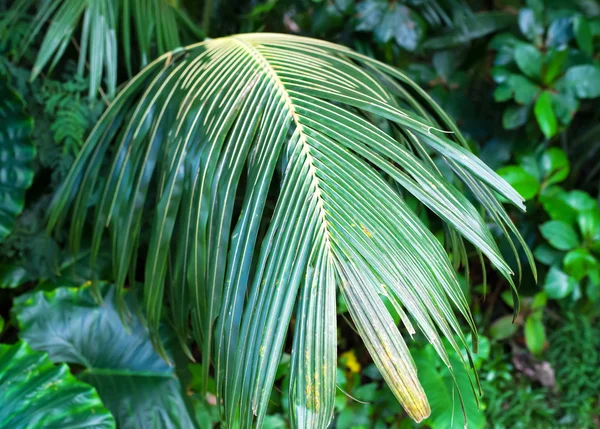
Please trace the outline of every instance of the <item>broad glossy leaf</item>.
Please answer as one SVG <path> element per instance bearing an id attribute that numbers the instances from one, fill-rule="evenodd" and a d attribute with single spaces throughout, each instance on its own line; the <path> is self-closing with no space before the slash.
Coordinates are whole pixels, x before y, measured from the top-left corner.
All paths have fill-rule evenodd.
<path id="1" fill-rule="evenodd" d="M 568 57 L 568 51 L 565 47 L 564 49 L 552 49 L 546 52 L 544 59 L 543 72 L 543 82 L 547 85 L 551 85 L 558 76 L 562 74 L 567 63 Z"/>
<path id="2" fill-rule="evenodd" d="M 10 288 L 8 289 L 16 288 L 27 281 L 33 280 L 28 272 L 23 267 L 12 264 L 0 264 L 0 288 Z"/>
<path id="3" fill-rule="evenodd" d="M 5 80 L 0 79 L 0 120 L 2 125 L 0 129 L 0 242 L 4 240 L 14 227 L 16 217 L 22 212 L 24 205 L 25 192 L 32 184 L 34 175 L 33 166 L 33 161 L 36 155 L 36 149 L 31 137 L 33 122 L 31 117 L 24 112 L 24 104 L 20 97 L 12 90 L 8 86 Z"/>
<path id="4" fill-rule="evenodd" d="M 545 91 L 538 97 L 534 107 L 534 113 L 539 126 L 546 138 L 551 138 L 557 133 L 557 120 L 552 105 L 551 96 L 549 92 Z"/>
<path id="5" fill-rule="evenodd" d="M 524 74 L 533 79 L 537 80 L 541 79 L 542 74 L 543 58 L 542 54 L 535 46 L 525 43 L 521 43 L 516 46 L 514 54 L 515 60 L 519 68 Z"/>
<path id="6" fill-rule="evenodd" d="M 126 300 L 131 316 L 129 324 L 125 327 L 117 312 L 114 287 L 104 283 L 99 289 L 103 301 L 100 306 L 94 299 L 89 285 L 78 288 L 59 288 L 49 292 L 39 292 L 23 295 L 16 299 L 14 309 L 21 331 L 19 335 L 35 349 L 47 352 L 53 362 L 65 362 L 82 366 L 84 370 L 78 374 L 79 379 L 95 387 L 107 408 L 112 412 L 120 428 L 158 427 L 171 428 L 194 428 L 194 418 L 187 406 L 183 390 L 174 367 L 160 358 L 150 343 L 149 336 L 137 314 L 131 294 L 127 294 Z M 173 337 L 164 328 L 163 338 L 167 346 L 173 345 Z"/>
<path id="7" fill-rule="evenodd" d="M 576 16 L 573 21 L 573 27 L 574 35 L 578 45 L 579 49 L 587 55 L 593 55 L 593 35 L 592 35 L 589 23 L 584 16 Z"/>
<path id="8" fill-rule="evenodd" d="M 577 281 L 582 280 L 587 275 L 594 272 L 598 269 L 598 260 L 586 249 L 580 248 L 582 249 L 576 249 L 571 251 L 566 254 L 563 261 L 565 273 L 572 277 Z"/>
<path id="9" fill-rule="evenodd" d="M 562 221 L 549 221 L 540 226 L 540 230 L 545 239 L 549 241 L 552 246 L 560 250 L 570 250 L 576 247 L 579 243 L 579 238 L 572 226 Z"/>
<path id="10" fill-rule="evenodd" d="M 570 170 L 570 163 L 564 151 L 558 148 L 550 148 L 542 154 L 540 165 L 542 174 L 546 183 L 551 184 L 559 183 L 568 177 Z M 546 105 L 544 109 L 548 108 Z"/>
<path id="11" fill-rule="evenodd" d="M 489 333 L 492 339 L 501 340 L 509 338 L 517 332 L 519 325 L 515 324 L 511 315 L 506 315 L 494 321 L 491 325 L 489 329 Z"/>
<path id="12" fill-rule="evenodd" d="M 535 355 L 539 355 L 543 351 L 546 340 L 545 328 L 543 322 L 540 317 L 531 316 L 526 319 L 524 328 L 525 340 L 528 349 Z"/>
<path id="13" fill-rule="evenodd" d="M 596 242 L 600 241 L 600 210 L 597 208 L 591 208 L 593 209 L 584 210 L 580 212 L 577 218 L 577 222 L 580 230 L 584 239 L 592 242 Z"/>
<path id="14" fill-rule="evenodd" d="M 464 18 L 460 25 L 454 27 L 436 37 L 428 37 L 423 43 L 423 48 L 434 49 L 441 49 L 458 46 L 462 45 L 500 30 L 514 24 L 516 18 L 512 14 L 500 11 L 492 11 L 490 12 L 482 12 L 471 14 Z"/>
<path id="15" fill-rule="evenodd" d="M 571 294 L 577 282 L 576 280 L 565 273 L 555 266 L 553 266 L 548 273 L 544 285 L 544 289 L 548 297 L 552 299 L 561 299 Z"/>
<path id="16" fill-rule="evenodd" d="M 555 186 L 551 186 L 546 188 L 540 197 L 540 201 L 551 219 L 563 221 L 568 224 L 574 224 L 577 216 L 577 212 L 567 200 L 567 193 L 561 188 Z"/>
<path id="17" fill-rule="evenodd" d="M 598 204 L 596 200 L 584 191 L 578 190 L 574 190 L 565 194 L 564 198 L 567 203 L 573 208 L 579 212 L 585 212 L 583 211 L 593 210 L 598 208 Z"/>
<path id="18" fill-rule="evenodd" d="M 544 32 L 544 27 L 542 22 L 540 22 L 535 13 L 533 9 L 527 8 L 521 8 L 519 11 L 519 27 L 521 31 L 529 40 L 534 41 L 538 40 L 542 36 Z"/>
<path id="19" fill-rule="evenodd" d="M 504 129 L 515 129 L 525 124 L 527 121 L 529 114 L 530 106 L 510 106 L 504 110 L 502 118 L 503 124 Z"/>
<path id="20" fill-rule="evenodd" d="M 578 97 L 584 99 L 600 97 L 600 67 L 596 65 L 579 65 L 568 69 L 565 76 L 566 86 Z"/>
<path id="21" fill-rule="evenodd" d="M 0 428 L 5 429 L 87 428 L 104 429 L 112 429 L 116 428 L 114 418 L 104 407 L 98 395 L 93 387 L 77 379 L 71 374 L 67 365 L 53 365 L 47 354 L 32 350 L 24 341 L 13 345 L 0 344 Z"/>
<path id="22" fill-rule="evenodd" d="M 542 244 L 534 249 L 534 255 L 536 260 L 548 266 L 561 263 L 564 256 L 564 253 L 546 244 Z"/>
<path id="23" fill-rule="evenodd" d="M 540 92 L 541 88 L 525 76 L 515 74 L 515 75 L 510 76 L 507 83 L 512 89 L 514 96 L 515 101 L 520 104 L 529 104 L 533 102 L 535 98 Z"/>
<path id="24" fill-rule="evenodd" d="M 533 176 L 519 166 L 506 166 L 496 172 L 515 188 L 526 201 L 536 196 L 540 189 L 540 185 L 536 177 Z"/>
<path id="25" fill-rule="evenodd" d="M 244 34 L 202 42 L 162 56 L 137 75 L 111 105 L 89 139 L 52 206 L 50 229 L 71 217 L 71 241 L 76 243 L 82 234 L 91 196 L 98 195 L 94 210 L 92 257 L 99 251 L 108 225 L 118 297 L 138 259 L 145 259 L 144 308 L 151 339 L 159 352 L 166 356 L 158 332 L 166 295 L 169 299 L 172 318 L 182 344 L 191 334 L 201 351 L 204 384 L 213 373 L 220 414 L 227 424 L 246 428 L 263 424 L 290 322 L 295 313 L 290 381 L 291 418 L 299 427 L 324 428 L 332 417 L 335 386 L 335 289 L 339 288 L 357 329 L 384 378 L 409 415 L 419 422 L 430 412 L 403 334 L 421 330 L 447 366 L 449 357 L 440 340 L 446 338 L 456 354 L 466 347 L 455 310 L 475 329 L 468 304 L 445 249 L 411 209 L 404 196 L 410 194 L 447 223 L 452 239 L 448 245 L 455 255 L 466 255 L 465 238 L 514 286 L 511 273 L 477 207 L 482 206 L 510 237 L 509 230 L 521 244 L 525 243 L 498 200 L 497 194 L 523 210 L 523 198 L 471 152 L 467 143 L 445 112 L 401 71 L 341 46 L 308 38 L 274 34 Z M 444 162 L 473 194 L 474 205 L 437 167 Z M 382 297 L 390 304 L 402 323 L 397 327 Z M 148 245 L 142 241 L 144 229 L 150 233 Z M 525 250 L 532 267 L 534 257 Z"/>
<path id="26" fill-rule="evenodd" d="M 552 92 L 551 94 L 553 103 L 553 107 L 556 115 L 560 122 L 564 125 L 569 125 L 579 108 L 580 103 L 576 96 L 569 91 L 560 92 Z"/>
<path id="27" fill-rule="evenodd" d="M 573 21 L 572 17 L 560 17 L 551 22 L 546 34 L 546 46 L 551 47 L 565 46 L 573 37 Z"/>
<path id="28" fill-rule="evenodd" d="M 456 374 L 452 374 L 448 368 L 438 363 L 436 357 L 435 352 L 432 347 L 428 346 L 421 350 L 414 351 L 413 355 L 425 390 L 433 407 L 432 415 L 426 421 L 427 426 L 436 429 L 462 429 L 465 427 L 479 429 L 485 428 L 485 418 L 483 411 L 479 409 L 477 401 L 470 395 L 464 397 L 464 411 L 467 417 L 466 423 L 461 417 L 463 412 L 459 398 L 459 392 L 468 392 L 470 388 L 469 378 L 464 369 L 458 365 Z M 454 356 L 450 360 L 457 364 Z"/>

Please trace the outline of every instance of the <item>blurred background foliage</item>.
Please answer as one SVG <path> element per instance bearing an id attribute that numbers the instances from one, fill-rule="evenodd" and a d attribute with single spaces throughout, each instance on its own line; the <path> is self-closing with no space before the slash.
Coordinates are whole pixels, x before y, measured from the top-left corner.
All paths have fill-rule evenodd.
<path id="1" fill-rule="evenodd" d="M 86 61 L 80 37 L 86 24 L 74 19 L 64 43 L 38 58 L 46 30 L 31 31 L 37 15 L 52 2 L 26 2 L 17 15 L 7 1 L 0 1 L 0 116 L 2 120 L 0 159 L 0 343 L 10 343 L 26 338 L 33 349 L 47 352 L 53 362 L 67 362 L 79 379 L 96 386 L 106 408 L 113 411 L 119 402 L 137 404 L 143 414 L 155 394 L 168 389 L 171 416 L 194 420 L 200 428 L 210 428 L 217 420 L 216 410 L 196 393 L 202 382 L 199 365 L 175 358 L 176 370 L 159 365 L 143 333 L 121 331 L 111 308 L 102 308 L 92 323 L 109 324 L 115 336 L 133 336 L 147 357 L 137 367 L 130 356 L 114 361 L 78 341 L 71 355 L 57 354 L 57 345 L 43 339 L 42 326 L 31 321 L 53 308 L 70 315 L 72 321 L 48 320 L 45 326 L 71 336 L 82 306 L 93 306 L 86 288 L 73 289 L 91 278 L 85 242 L 79 255 L 68 254 L 64 237 L 50 238 L 43 232 L 48 203 L 72 163 L 91 128 L 125 80 L 154 55 L 178 45 L 237 32 L 285 32 L 321 38 L 340 43 L 406 71 L 454 118 L 477 154 L 517 189 L 527 201 L 527 213 L 509 212 L 534 253 L 540 274 L 537 283 L 526 269 L 520 284 L 520 314 L 513 320 L 513 301 L 504 281 L 492 270 L 482 271 L 475 253 L 464 287 L 482 337 L 476 360 L 483 395 L 476 400 L 466 378 L 457 373 L 470 428 L 600 428 L 600 102 L 600 3 L 595 0 L 359 0 L 217 0 L 201 2 L 182 0 L 168 3 L 168 19 L 152 34 L 133 33 L 126 36 L 141 45 L 139 57 L 125 51 L 115 73 Z M 427 427 L 437 429 L 464 427 L 456 386 L 425 340 L 416 336 L 411 348 L 434 413 L 418 426 L 406 417 L 369 358 L 341 300 L 338 304 L 339 355 L 334 427 L 342 429 Z M 287 419 L 290 355 L 281 360 L 266 428 L 289 428 Z M 125 376 L 133 380 L 149 368 L 157 373 L 140 389 L 110 390 L 110 377 Z M 441 225 L 422 207 L 414 207 L 431 229 L 442 237 Z M 95 265 L 102 278 L 110 279 L 109 254 Z M 101 363 L 104 377 L 94 376 L 88 356 Z M 136 427 L 133 421 L 112 412 L 121 427 Z M 504 249 L 507 258 L 519 265 L 510 248 Z M 112 294 L 109 285 L 102 292 Z"/>

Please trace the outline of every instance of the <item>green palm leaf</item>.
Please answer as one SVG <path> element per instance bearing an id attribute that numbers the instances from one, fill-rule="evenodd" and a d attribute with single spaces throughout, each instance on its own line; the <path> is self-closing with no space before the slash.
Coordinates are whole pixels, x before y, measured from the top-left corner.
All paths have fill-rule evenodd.
<path id="1" fill-rule="evenodd" d="M 213 365 L 222 420 L 245 427 L 262 424 L 290 320 L 296 308 L 290 391 L 292 419 L 297 427 L 326 427 L 333 414 L 336 358 L 335 293 L 339 287 L 358 330 L 381 373 L 408 414 L 419 422 L 431 412 L 402 333 L 421 330 L 448 367 L 452 366 L 441 340 L 444 336 L 456 352 L 466 347 L 455 309 L 476 329 L 445 248 L 408 207 L 402 195 L 409 192 L 445 221 L 454 263 L 466 262 L 465 238 L 512 283 L 512 275 L 477 208 L 436 168 L 436 159 L 444 161 L 503 230 L 519 235 L 497 198 L 498 193 L 523 210 L 521 196 L 472 154 L 454 124 L 424 92 L 399 71 L 346 48 L 318 40 L 275 34 L 246 34 L 203 42 L 166 54 L 145 68 L 117 97 L 90 136 L 53 205 L 50 229 L 71 217 L 71 245 L 77 250 L 92 194 L 100 196 L 94 210 L 92 258 L 99 250 L 106 225 L 110 233 L 117 288 L 122 289 L 137 259 L 142 231 L 150 233 L 145 269 L 144 306 L 156 348 L 163 350 L 157 335 L 165 294 L 169 297 L 174 325 L 185 344 L 191 317 L 191 335 L 201 348 L 206 381 Z M 396 327 L 381 298 L 388 297 L 402 318 L 402 328 Z M 106 156 L 113 160 L 107 173 L 101 167 Z"/>
<path id="2" fill-rule="evenodd" d="M 81 27 L 81 38 L 75 44 L 79 50 L 78 70 L 80 75 L 84 75 L 86 68 L 89 69 L 90 89 L 90 97 L 95 96 L 104 80 L 111 99 L 116 91 L 118 67 L 122 67 L 121 56 L 130 76 L 135 68 L 134 64 L 140 64 L 143 68 L 154 56 L 153 46 L 160 55 L 180 46 L 180 34 L 184 27 L 199 36 L 202 35 L 174 2 L 166 0 L 55 0 L 41 2 L 30 25 L 28 36 L 20 50 L 24 52 L 42 30 L 46 23 L 50 21 L 32 71 L 32 79 L 36 78 L 47 65 L 51 69 L 59 62 L 77 30 Z M 18 0 L 9 11 L 4 21 L 0 25 L 0 32 L 9 30 L 21 15 L 38 2 L 34 0 Z M 134 37 L 139 47 L 139 56 L 135 59 L 130 51 Z M 118 36 L 122 39 L 123 51 L 118 52 Z"/>

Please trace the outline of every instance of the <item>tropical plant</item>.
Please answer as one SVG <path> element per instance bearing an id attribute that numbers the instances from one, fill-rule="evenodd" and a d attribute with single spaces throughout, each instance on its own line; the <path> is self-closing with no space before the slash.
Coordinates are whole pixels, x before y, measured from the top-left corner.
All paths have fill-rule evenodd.
<path id="1" fill-rule="evenodd" d="M 68 46 L 73 43 L 79 51 L 78 72 L 80 76 L 84 76 L 85 68 L 89 68 L 89 97 L 95 96 L 100 89 L 104 78 L 109 97 L 113 97 L 116 90 L 119 67 L 124 64 L 129 75 L 146 65 L 158 54 L 174 49 L 181 45 L 180 36 L 184 29 L 192 32 L 199 36 L 203 35 L 194 26 L 178 6 L 178 2 L 163 0 L 152 0 L 148 2 L 137 0 L 59 0 L 41 2 L 34 17 L 29 26 L 26 38 L 16 52 L 18 58 L 26 50 L 49 20 L 50 22 L 31 73 L 32 80 L 38 76 L 45 67 L 54 68 L 63 56 Z M 0 34 L 5 34 L 10 31 L 22 16 L 37 2 L 33 0 L 18 0 L 8 12 L 4 20 L 0 25 Z M 132 41 L 135 37 L 140 52 L 137 58 L 132 54 Z M 81 23 L 81 37 L 78 42 L 74 40 L 74 35 Z M 122 43 L 122 52 L 119 52 L 118 36 Z"/>
<path id="2" fill-rule="evenodd" d="M 0 428 L 7 429 L 62 427 L 92 427 L 100 429 L 112 429 L 116 426 L 113 417 L 104 407 L 94 388 L 76 379 L 69 371 L 67 365 L 54 366 L 50 361 L 47 354 L 33 351 L 24 341 L 13 345 L 0 344 L 0 396 L 2 400 L 0 411 Z"/>
<path id="3" fill-rule="evenodd" d="M 116 309 L 115 288 L 108 284 L 98 285 L 103 305 L 96 303 L 89 284 L 77 288 L 59 287 L 49 292 L 42 291 L 22 295 L 16 299 L 13 310 L 20 329 L 20 338 L 36 350 L 47 352 L 52 362 L 74 364 L 84 368 L 77 375 L 78 379 L 95 387 L 101 400 L 114 417 L 119 428 L 131 429 L 140 427 L 167 428 L 195 428 L 193 415 L 189 410 L 185 392 L 177 372 L 179 368 L 164 361 L 154 350 L 140 318 L 132 317 L 128 325 L 124 326 Z M 178 350 L 176 338 L 167 326 L 162 325 L 159 332 L 168 349 L 170 361 L 180 363 L 187 360 Z M 127 293 L 125 297 L 127 308 L 134 313 L 135 298 L 132 293 Z"/>
<path id="4" fill-rule="evenodd" d="M 592 5 L 587 17 L 583 3 L 574 2 L 570 6 L 560 3 L 556 5 L 549 4 L 545 6 L 543 2 L 532 1 L 528 7 L 519 10 L 519 28 L 524 40 L 509 33 L 498 34 L 489 45 L 497 52 L 492 73 L 494 79 L 498 85 L 494 93 L 494 99 L 498 102 L 514 101 L 503 112 L 503 126 L 508 129 L 518 128 L 526 124 L 532 110 L 538 126 L 545 138 L 550 138 L 569 126 L 577 112 L 582 108 L 581 104 L 589 99 L 595 99 L 600 96 L 600 69 L 594 52 L 597 48 L 595 41 L 599 33 L 598 26 L 594 24 L 594 15 L 599 12 L 597 6 Z M 568 49 L 570 43 L 573 47 Z"/>
<path id="5" fill-rule="evenodd" d="M 472 154 L 458 129 L 428 95 L 400 71 L 342 46 L 307 38 L 273 34 L 245 34 L 202 42 L 165 54 L 146 67 L 119 94 L 90 135 L 54 202 L 48 224 L 52 231 L 71 218 L 70 245 L 77 252 L 91 205 L 95 206 L 90 261 L 95 263 L 107 225 L 110 233 L 118 306 L 126 320 L 123 289 L 129 275 L 133 287 L 138 258 L 145 258 L 143 299 L 146 321 L 154 347 L 168 360 L 158 332 L 167 289 L 173 323 L 183 346 L 187 348 L 191 316 L 191 335 L 201 349 L 204 391 L 213 365 L 218 405 L 222 420 L 245 427 L 263 422 L 288 328 L 296 307 L 290 379 L 290 413 L 296 427 L 326 427 L 333 414 L 336 371 L 336 290 L 338 286 L 352 318 L 381 374 L 411 418 L 420 421 L 431 412 L 405 341 L 382 299 L 390 301 L 409 335 L 420 329 L 447 366 L 453 368 L 440 337 L 444 337 L 462 365 L 466 342 L 453 309 L 462 315 L 478 338 L 454 269 L 467 262 L 466 239 L 514 286 L 510 267 L 506 264 L 479 210 L 458 188 L 468 191 L 502 230 L 516 253 L 512 238 L 524 242 L 497 198 L 497 193 L 523 210 L 523 198 Z M 406 205 L 404 195 L 411 194 L 445 222 L 449 259 L 442 245 Z M 109 170 L 102 169 L 107 157 L 113 158 Z M 534 271 L 533 257 L 522 245 Z"/>
<path id="6" fill-rule="evenodd" d="M 0 117 L 2 124 L 0 131 L 0 159 L 2 163 L 0 170 L 0 243 L 4 240 L 13 229 L 16 217 L 23 211 L 25 192 L 32 184 L 33 178 L 32 164 L 36 154 L 36 149 L 31 139 L 31 135 L 33 123 L 31 117 L 24 112 L 23 100 L 9 87 L 4 79 L 0 83 Z"/>

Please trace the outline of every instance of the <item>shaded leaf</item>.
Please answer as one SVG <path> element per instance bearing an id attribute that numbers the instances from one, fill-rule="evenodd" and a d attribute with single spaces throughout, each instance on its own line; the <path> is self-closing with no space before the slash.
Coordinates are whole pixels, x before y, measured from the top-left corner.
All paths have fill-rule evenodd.
<path id="1" fill-rule="evenodd" d="M 47 352 L 52 361 L 81 365 L 85 369 L 78 374 L 79 379 L 94 386 L 107 407 L 113 414 L 120 428 L 136 428 L 144 426 L 171 428 L 194 428 L 194 417 L 188 410 L 182 387 L 173 367 L 159 357 L 153 348 L 146 330 L 138 317 L 132 317 L 127 327 L 123 325 L 116 308 L 114 287 L 104 283 L 99 287 L 103 302 L 99 306 L 94 299 L 90 285 L 79 288 L 58 288 L 51 292 L 39 292 L 23 295 L 16 299 L 14 309 L 21 331 L 19 335 L 35 349 Z M 126 298 L 130 312 L 136 314 L 132 295 L 128 294 Z M 173 339 L 165 330 L 163 335 L 166 344 L 173 344 Z"/>
<path id="2" fill-rule="evenodd" d="M 598 262 L 594 256 L 592 256 L 588 250 L 581 248 L 570 251 L 566 254 L 563 261 L 565 273 L 573 278 L 574 280 L 579 281 L 591 272 L 598 270 Z"/>
<path id="3" fill-rule="evenodd" d="M 579 49 L 587 55 L 593 55 L 593 37 L 591 31 L 590 26 L 586 18 L 582 16 L 578 16 L 574 18 L 573 25 L 574 33 Z"/>
<path id="4" fill-rule="evenodd" d="M 557 266 L 552 266 L 546 277 L 544 285 L 544 289 L 548 297 L 552 299 L 561 299 L 571 294 L 576 284 L 576 280 L 563 272 Z"/>
<path id="5" fill-rule="evenodd" d="M 471 387 L 468 376 L 463 368 L 458 369 L 455 374 L 451 373 L 448 368 L 436 362 L 434 349 L 428 346 L 423 349 L 413 352 L 414 359 L 418 369 L 423 385 L 432 407 L 432 413 L 425 423 L 430 427 L 436 429 L 446 429 L 481 428 L 485 427 L 485 418 L 482 411 L 478 409 L 478 404 L 474 397 L 470 395 L 464 397 L 464 410 L 466 414 L 466 421 L 463 420 L 463 413 L 458 396 L 459 392 L 468 392 Z M 456 362 L 456 357 L 450 356 L 452 362 Z"/>
<path id="6" fill-rule="evenodd" d="M 540 185 L 537 179 L 519 166 L 506 166 L 498 170 L 498 174 L 506 180 L 514 189 L 518 191 L 525 200 L 528 200 L 536 196 L 539 191 Z"/>
<path id="7" fill-rule="evenodd" d="M 24 341 L 13 345 L 0 344 L 0 428 L 9 429 L 85 428 L 111 429 L 116 427 L 113 417 L 104 407 L 94 388 L 78 380 L 70 373 L 67 365 L 54 366 L 47 354 L 33 351 Z"/>
<path id="8" fill-rule="evenodd" d="M 33 123 L 31 116 L 24 113 L 24 103 L 18 95 L 10 89 L 4 79 L 0 79 L 0 120 L 2 124 L 0 128 L 0 243 L 8 236 L 14 227 L 16 217 L 22 212 L 24 205 L 25 192 L 32 184 L 34 175 L 33 162 L 36 155 L 36 148 L 31 137 Z"/>
<path id="9" fill-rule="evenodd" d="M 530 106 L 510 106 L 504 110 L 502 118 L 503 124 L 504 129 L 514 129 L 519 127 L 525 124 L 527 120 L 529 112 Z"/>
<path id="10" fill-rule="evenodd" d="M 525 336 L 525 340 L 527 347 L 531 353 L 535 355 L 539 355 L 543 351 L 546 340 L 545 328 L 541 318 L 535 317 L 528 317 L 525 322 L 524 332 Z"/>
<path id="11" fill-rule="evenodd" d="M 534 46 L 529 44 L 521 43 L 515 47 L 514 56 L 515 60 L 520 70 L 527 76 L 536 80 L 540 80 L 542 75 L 543 58 L 542 53 Z"/>
<path id="12" fill-rule="evenodd" d="M 519 18 L 518 16 L 519 27 L 523 35 L 525 35 L 528 39 L 532 41 L 536 41 L 542 35 L 544 31 L 544 27 L 543 23 L 538 20 L 535 13 L 533 9 L 527 8 L 520 8 L 519 11 Z"/>
<path id="13" fill-rule="evenodd" d="M 545 91 L 538 97 L 534 107 L 534 113 L 539 126 L 546 138 L 551 138 L 557 133 L 557 121 L 553 110 L 550 92 L 549 93 Z"/>
<path id="14" fill-rule="evenodd" d="M 492 339 L 499 340 L 503 340 L 511 337 L 515 334 L 519 327 L 519 325 L 515 324 L 511 315 L 507 315 L 500 318 L 494 321 L 490 327 L 489 332 Z"/>
<path id="15" fill-rule="evenodd" d="M 540 230 L 544 238 L 549 241 L 552 246 L 560 250 L 570 250 L 576 247 L 579 243 L 579 238 L 572 226 L 562 221 L 549 221 L 540 226 Z"/>
<path id="16" fill-rule="evenodd" d="M 551 184 L 558 183 L 567 178 L 570 171 L 570 163 L 564 151 L 557 148 L 550 148 L 542 154 L 540 165 L 542 174 L 547 184 Z"/>
<path id="17" fill-rule="evenodd" d="M 441 49 L 459 46 L 470 42 L 476 39 L 486 36 L 513 24 L 515 20 L 514 15 L 501 11 L 492 11 L 490 12 L 482 12 L 469 15 L 460 26 L 453 28 L 436 37 L 429 37 L 423 42 L 422 47 L 429 49 Z"/>
<path id="18" fill-rule="evenodd" d="M 585 99 L 590 98 L 595 98 L 600 96 L 600 67 L 593 65 L 581 65 L 579 66 L 575 66 L 568 69 L 565 76 L 566 84 L 573 92 L 577 97 Z"/>

